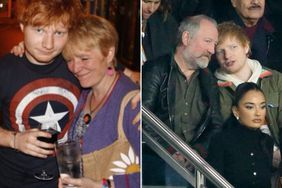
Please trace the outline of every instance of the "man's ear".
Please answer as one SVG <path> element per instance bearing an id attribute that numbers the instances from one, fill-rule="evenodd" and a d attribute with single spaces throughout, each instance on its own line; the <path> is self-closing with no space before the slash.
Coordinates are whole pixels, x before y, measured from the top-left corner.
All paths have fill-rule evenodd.
<path id="1" fill-rule="evenodd" d="M 231 0 L 231 3 L 234 8 L 236 7 L 236 0 Z"/>
<path id="2" fill-rule="evenodd" d="M 182 34 L 182 42 L 184 46 L 187 46 L 189 44 L 190 38 L 190 33 L 188 31 L 184 31 Z"/>
<path id="3" fill-rule="evenodd" d="M 20 28 L 23 33 L 24 26 L 21 22 L 20 24 Z"/>

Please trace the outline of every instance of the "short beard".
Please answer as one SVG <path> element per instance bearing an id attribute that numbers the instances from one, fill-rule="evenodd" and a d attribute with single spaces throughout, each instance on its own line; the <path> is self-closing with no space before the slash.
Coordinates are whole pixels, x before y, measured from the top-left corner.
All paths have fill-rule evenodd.
<path id="1" fill-rule="evenodd" d="M 208 67 L 209 61 L 208 62 L 200 61 L 196 61 L 195 64 L 197 64 L 200 69 L 203 69 Z"/>
<path id="2" fill-rule="evenodd" d="M 199 68 L 194 58 L 189 55 L 188 53 L 184 53 L 183 56 L 183 58 L 185 62 L 187 65 L 188 68 L 189 66 L 189 69 L 195 70 L 199 69 Z"/>
<path id="3" fill-rule="evenodd" d="M 196 58 L 192 56 L 190 56 L 190 53 L 185 53 L 184 52 L 183 57 L 184 58 L 186 65 L 187 63 L 189 68 L 194 70 L 207 68 L 208 64 L 209 64 L 210 58 L 209 58 L 206 56 L 208 59 L 208 61 L 202 60 L 202 56 L 198 58 Z"/>

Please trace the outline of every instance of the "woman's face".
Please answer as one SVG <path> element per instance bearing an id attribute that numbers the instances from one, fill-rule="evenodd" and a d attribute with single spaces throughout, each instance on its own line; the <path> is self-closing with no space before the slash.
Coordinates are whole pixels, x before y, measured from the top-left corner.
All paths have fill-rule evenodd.
<path id="1" fill-rule="evenodd" d="M 221 42 L 216 46 L 216 57 L 219 64 L 222 70 L 230 74 L 234 74 L 240 71 L 245 67 L 247 66 L 247 65 L 246 61 L 248 57 L 247 56 L 249 50 L 249 46 L 244 47 L 235 37 L 229 38 L 231 37 L 227 37 Z"/>
<path id="2" fill-rule="evenodd" d="M 81 86 L 85 88 L 94 87 L 98 85 L 98 84 L 102 84 L 106 74 L 108 67 L 108 66 L 113 59 L 113 55 L 114 53 L 111 49 L 106 57 L 102 54 L 100 49 L 98 48 L 93 48 L 95 49 L 87 50 L 82 50 L 76 49 L 74 53 L 74 55 L 72 59 L 68 60 L 67 64 L 70 71 L 77 77 L 79 81 Z"/>
<path id="3" fill-rule="evenodd" d="M 146 20 L 149 19 L 150 16 L 159 8 L 161 1 L 162 0 L 142 0 L 142 19 Z"/>
<path id="4" fill-rule="evenodd" d="M 238 106 L 236 106 L 232 107 L 233 115 L 234 113 L 235 117 L 239 117 L 239 122 L 244 125 L 251 128 L 258 128 L 265 123 L 266 111 L 266 103 L 264 95 L 260 91 L 252 90 L 247 92 L 239 102 Z"/>

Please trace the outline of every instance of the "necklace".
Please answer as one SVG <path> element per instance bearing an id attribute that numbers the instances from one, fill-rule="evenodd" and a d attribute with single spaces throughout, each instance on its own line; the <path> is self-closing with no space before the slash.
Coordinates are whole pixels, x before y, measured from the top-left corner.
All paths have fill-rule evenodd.
<path id="1" fill-rule="evenodd" d="M 113 88 L 113 87 L 117 80 L 119 76 L 117 75 L 119 74 L 116 74 L 114 79 L 110 86 L 103 97 L 97 105 L 95 109 L 94 107 L 92 110 L 92 101 L 94 94 L 92 90 L 92 93 L 89 100 L 90 100 L 89 104 L 89 108 L 90 112 L 85 114 L 83 118 L 84 123 L 87 125 L 92 121 L 92 116 L 94 117 L 100 108 L 104 103 L 107 99 Z"/>

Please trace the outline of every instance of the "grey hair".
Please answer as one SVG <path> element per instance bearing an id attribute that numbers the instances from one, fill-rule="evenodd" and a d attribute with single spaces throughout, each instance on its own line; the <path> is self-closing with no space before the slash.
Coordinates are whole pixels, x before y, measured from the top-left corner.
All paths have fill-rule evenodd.
<path id="1" fill-rule="evenodd" d="M 191 38 L 196 34 L 200 27 L 200 24 L 202 20 L 206 20 L 209 21 L 215 25 L 215 27 L 217 27 L 217 23 L 214 19 L 209 17 L 205 15 L 196 15 L 198 16 L 193 16 L 184 18 L 182 22 L 181 21 L 179 28 L 178 26 L 178 31 L 176 41 L 176 45 L 178 46 L 182 44 L 182 36 L 183 32 L 188 31 L 190 35 L 190 39 Z"/>

